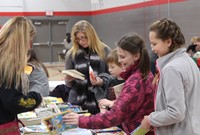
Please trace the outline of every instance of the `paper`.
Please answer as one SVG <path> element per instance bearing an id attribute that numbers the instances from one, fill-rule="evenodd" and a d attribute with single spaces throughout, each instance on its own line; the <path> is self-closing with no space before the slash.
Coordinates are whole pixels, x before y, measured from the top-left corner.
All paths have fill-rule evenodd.
<path id="1" fill-rule="evenodd" d="M 69 69 L 71 70 L 62 70 L 62 73 L 73 77 L 81 80 L 85 80 L 85 75 L 78 71 L 74 69 Z"/>
<path id="2" fill-rule="evenodd" d="M 124 83 L 122 83 L 113 87 L 116 98 L 118 98 L 121 92 L 124 85 Z"/>

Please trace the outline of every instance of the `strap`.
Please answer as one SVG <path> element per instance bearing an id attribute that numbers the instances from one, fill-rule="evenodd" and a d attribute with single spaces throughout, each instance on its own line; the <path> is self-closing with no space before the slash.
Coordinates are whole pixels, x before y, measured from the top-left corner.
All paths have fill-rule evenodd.
<path id="1" fill-rule="evenodd" d="M 21 120 L 17 119 L 17 122 L 21 124 L 23 128 L 24 126 L 25 128 L 25 125 Z"/>
<path id="2" fill-rule="evenodd" d="M 16 121 L 22 125 L 22 127 L 25 127 L 25 124 L 19 119 L 18 118 L 16 115 Z"/>

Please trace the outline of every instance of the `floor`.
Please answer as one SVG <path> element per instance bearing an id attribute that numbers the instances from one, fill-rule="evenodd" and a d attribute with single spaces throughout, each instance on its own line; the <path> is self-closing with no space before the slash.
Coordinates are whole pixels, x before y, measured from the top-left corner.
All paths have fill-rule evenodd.
<path id="1" fill-rule="evenodd" d="M 64 63 L 62 62 L 57 62 L 55 63 L 44 63 L 47 68 L 47 69 L 49 73 L 49 81 L 60 81 L 64 80 L 65 77 L 64 74 L 61 73 L 62 70 L 64 70 Z"/>
<path id="2" fill-rule="evenodd" d="M 61 84 L 65 84 L 64 80 L 65 76 L 65 75 L 60 72 L 63 70 L 64 70 L 64 62 L 58 62 L 54 63 L 44 63 L 47 68 L 47 69 L 49 73 L 49 84 L 50 90 L 53 90 L 57 85 Z"/>

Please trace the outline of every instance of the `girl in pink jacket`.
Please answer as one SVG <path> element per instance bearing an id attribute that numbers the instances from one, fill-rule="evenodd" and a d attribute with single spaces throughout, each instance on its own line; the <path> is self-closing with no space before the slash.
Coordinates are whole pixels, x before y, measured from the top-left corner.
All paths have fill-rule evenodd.
<path id="1" fill-rule="evenodd" d="M 127 135 L 130 135 L 131 132 L 139 126 L 142 119 L 146 115 L 153 111 L 154 105 L 153 100 L 154 92 L 154 88 L 152 85 L 153 76 L 150 70 L 150 62 L 148 53 L 145 47 L 144 42 L 142 38 L 136 34 L 127 34 L 117 43 L 117 47 L 118 59 L 122 66 L 124 70 L 120 76 L 126 80 L 121 93 L 115 102 L 113 107 L 107 112 L 89 116 L 80 116 L 75 113 L 66 114 L 63 118 L 65 123 L 68 124 L 78 125 L 80 128 L 97 129 L 101 129 L 116 126 L 122 124 L 123 128 Z M 153 132 L 149 132 L 148 135 L 153 135 Z"/>

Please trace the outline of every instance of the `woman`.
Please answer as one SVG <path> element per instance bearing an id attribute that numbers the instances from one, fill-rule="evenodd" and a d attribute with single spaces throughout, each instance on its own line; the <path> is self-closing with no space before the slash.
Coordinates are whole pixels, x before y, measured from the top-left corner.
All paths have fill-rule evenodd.
<path id="1" fill-rule="evenodd" d="M 49 75 L 48 71 L 44 64 L 40 62 L 36 55 L 35 51 L 33 49 L 29 49 L 28 54 L 28 65 L 33 67 L 33 71 L 28 75 L 29 83 L 29 87 L 30 91 L 34 91 L 39 93 L 44 97 L 49 95 L 49 83 L 48 79 Z"/>
<path id="2" fill-rule="evenodd" d="M 42 99 L 39 93 L 33 92 L 28 92 L 29 87 L 28 79 L 24 72 L 24 69 L 27 64 L 27 53 L 32 39 L 35 34 L 35 29 L 31 21 L 24 17 L 14 17 L 6 22 L 3 26 L 0 31 L 0 59 L 1 57 L 0 64 L 0 128 L 7 124 L 12 123 L 16 120 L 17 114 L 24 112 L 31 111 L 38 107 Z M 0 132 L 6 134 L 11 130 L 5 129 L 1 129 Z M 17 127 L 16 129 L 10 131 L 19 132 Z"/>
<path id="3" fill-rule="evenodd" d="M 150 114 L 151 115 L 146 116 L 142 122 L 142 127 L 148 130 L 151 126 L 156 128 L 156 135 L 200 135 L 200 130 L 199 126 L 200 124 L 200 103 L 199 105 L 200 100 L 199 95 L 200 97 L 200 73 L 198 68 L 194 61 L 187 55 L 186 51 L 183 47 L 185 43 L 185 39 L 179 26 L 174 22 L 170 20 L 166 19 L 162 19 L 153 23 L 150 27 L 150 31 L 149 36 L 152 50 L 158 55 L 157 66 L 159 71 L 158 86 L 156 94 L 155 111 Z"/>
<path id="4" fill-rule="evenodd" d="M 106 82 L 105 80 L 103 81 L 104 78 L 100 78 L 98 75 L 101 73 L 108 73 L 108 68 L 106 62 L 106 57 L 108 53 L 109 55 L 110 49 L 110 48 L 102 42 L 100 40 L 98 36 L 97 35 L 95 30 L 91 24 L 84 20 L 78 22 L 73 26 L 71 34 L 72 40 L 72 48 L 67 52 L 65 68 L 68 69 L 75 69 L 84 74 L 86 78 L 85 80 L 79 80 L 74 78 L 70 76 L 66 76 L 66 85 L 70 87 L 70 91 L 68 99 L 68 102 L 82 106 L 83 109 L 87 109 L 89 112 L 94 114 L 100 111 L 97 102 L 100 99 L 105 97 L 105 94 L 103 86 L 105 85 L 106 87 Z M 93 80 L 91 77 L 89 73 L 89 67 L 93 67 L 92 68 L 96 76 L 97 77 Z"/>
<path id="5" fill-rule="evenodd" d="M 119 96 L 115 101 L 111 109 L 105 112 L 106 113 L 101 113 L 87 117 L 88 116 L 79 116 L 78 114 L 74 113 L 67 114 L 63 117 L 63 121 L 67 124 L 72 124 L 77 125 L 81 128 L 96 129 L 101 129 L 116 126 L 122 124 L 123 128 L 127 135 L 130 135 L 131 131 L 132 131 L 138 127 L 140 123 L 144 116 L 149 114 L 153 109 L 153 102 L 154 88 L 152 85 L 153 76 L 150 70 L 150 62 L 147 50 L 146 50 L 143 39 L 136 34 L 128 34 L 123 37 L 117 44 L 117 49 L 118 59 L 122 66 L 125 71 L 121 73 L 121 77 L 125 79 L 125 83 Z M 148 135 L 152 135 L 153 133 L 149 131 Z"/>

